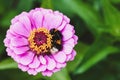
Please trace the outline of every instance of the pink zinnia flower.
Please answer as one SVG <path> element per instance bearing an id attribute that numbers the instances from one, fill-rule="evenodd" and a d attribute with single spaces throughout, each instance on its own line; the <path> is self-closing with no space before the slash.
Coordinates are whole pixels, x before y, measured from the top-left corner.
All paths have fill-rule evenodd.
<path id="1" fill-rule="evenodd" d="M 39 72 L 40 72 L 45 76 L 50 76 L 54 73 L 60 70 L 64 67 L 65 67 L 67 62 L 73 60 L 76 54 L 76 51 L 73 49 L 77 42 L 78 37 L 75 35 L 75 31 L 73 26 L 69 24 L 70 20 L 68 17 L 57 11 L 53 11 L 49 9 L 37 8 L 35 9 L 34 9 L 29 12 L 23 12 L 19 15 L 12 19 L 10 27 L 7 32 L 6 38 L 4 39 L 4 43 L 7 48 L 6 50 L 9 56 L 10 56 L 18 63 L 18 67 L 23 71 L 27 71 L 30 74 L 35 75 Z"/>

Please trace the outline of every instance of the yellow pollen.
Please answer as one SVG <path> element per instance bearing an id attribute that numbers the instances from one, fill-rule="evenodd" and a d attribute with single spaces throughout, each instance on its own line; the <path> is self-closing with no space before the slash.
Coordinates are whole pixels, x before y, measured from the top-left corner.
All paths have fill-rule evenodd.
<path id="1" fill-rule="evenodd" d="M 49 51 L 51 48 L 52 43 L 51 45 L 52 39 L 51 41 L 52 37 L 52 35 L 48 32 L 50 31 L 45 28 L 39 28 L 37 29 L 33 29 L 30 33 L 30 35 L 28 39 L 29 43 L 29 47 L 30 47 L 32 51 L 35 51 L 37 55 L 44 53 L 50 52 Z M 46 43 L 42 43 L 44 44 L 38 46 L 34 39 L 35 38 L 35 34 L 40 32 L 44 33 L 47 38 L 47 39 Z"/>
<path id="2" fill-rule="evenodd" d="M 61 44 L 61 40 L 57 40 L 56 42 L 57 44 Z"/>

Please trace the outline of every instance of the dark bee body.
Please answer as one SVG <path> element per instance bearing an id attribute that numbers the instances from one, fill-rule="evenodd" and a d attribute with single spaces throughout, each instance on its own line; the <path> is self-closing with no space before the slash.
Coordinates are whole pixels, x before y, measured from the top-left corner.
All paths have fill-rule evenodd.
<path id="1" fill-rule="evenodd" d="M 50 34 L 52 35 L 52 48 L 54 48 L 58 49 L 58 51 L 62 50 L 62 37 L 63 37 L 60 31 L 54 28 L 50 30 Z"/>

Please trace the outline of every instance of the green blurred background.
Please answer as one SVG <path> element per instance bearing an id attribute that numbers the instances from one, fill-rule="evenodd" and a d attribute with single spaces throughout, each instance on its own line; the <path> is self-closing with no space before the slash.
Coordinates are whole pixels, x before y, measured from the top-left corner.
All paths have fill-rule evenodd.
<path id="1" fill-rule="evenodd" d="M 0 0 L 0 80 L 120 80 L 120 0 Z M 58 10 L 68 16 L 71 20 L 71 24 L 75 26 L 76 34 L 77 36 L 78 34 L 79 39 L 78 43 L 75 48 L 77 52 L 77 56 L 76 56 L 74 61 L 70 62 L 68 62 L 67 67 L 56 73 L 51 77 L 44 77 L 40 74 L 33 76 L 29 75 L 25 72 L 23 72 L 17 68 L 17 64 L 9 57 L 7 56 L 4 45 L 3 44 L 3 39 L 5 38 L 6 30 L 9 28 L 10 24 L 10 20 L 15 16 L 19 14 L 23 11 L 28 11 L 37 7 L 38 7 L 50 8 L 54 10 Z"/>

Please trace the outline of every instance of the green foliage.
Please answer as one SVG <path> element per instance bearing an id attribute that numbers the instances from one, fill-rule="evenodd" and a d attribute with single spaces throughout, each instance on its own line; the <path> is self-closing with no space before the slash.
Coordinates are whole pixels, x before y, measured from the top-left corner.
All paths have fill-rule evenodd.
<path id="1" fill-rule="evenodd" d="M 120 80 L 120 28 L 120 0 L 0 0 L 0 52 L 0 79 L 3 80 L 54 80 L 105 80 Z M 6 30 L 9 28 L 10 24 L 10 20 L 16 15 L 22 12 L 23 11 L 28 11 L 33 8 L 36 8 L 34 7 L 39 7 L 50 8 L 54 10 L 58 10 L 68 16 L 71 20 L 71 24 L 75 26 L 76 34 L 79 38 L 78 43 L 75 47 L 75 49 L 77 52 L 75 59 L 67 64 L 66 68 L 65 68 L 60 71 L 56 73 L 51 77 L 45 77 L 40 74 L 33 76 L 29 75 L 25 72 L 20 71 L 17 67 L 17 63 L 16 63 L 11 59 L 6 56 L 6 53 L 5 48 L 3 44 L 3 39 L 5 38 Z"/>
<path id="2" fill-rule="evenodd" d="M 0 70 L 6 69 L 17 68 L 17 63 L 16 63 L 12 60 L 8 58 L 8 59 L 5 60 L 0 63 Z"/>
<path id="3" fill-rule="evenodd" d="M 52 5 L 52 0 L 42 0 L 42 5 L 40 6 L 44 8 L 48 8 L 52 9 L 53 8 Z"/>
<path id="4" fill-rule="evenodd" d="M 50 80 L 71 80 L 67 70 L 65 67 L 64 69 L 63 69 L 55 74 L 51 77 Z M 48 80 L 49 78 L 47 79 Z"/>
<path id="5" fill-rule="evenodd" d="M 101 0 L 103 8 L 104 15 L 105 17 L 104 16 L 105 20 L 105 23 L 107 27 L 108 25 L 108 30 L 109 28 L 111 34 L 115 36 L 119 36 L 120 38 L 120 11 L 119 11 L 113 6 L 111 5 L 113 4 L 109 4 L 111 3 L 107 0 Z"/>

